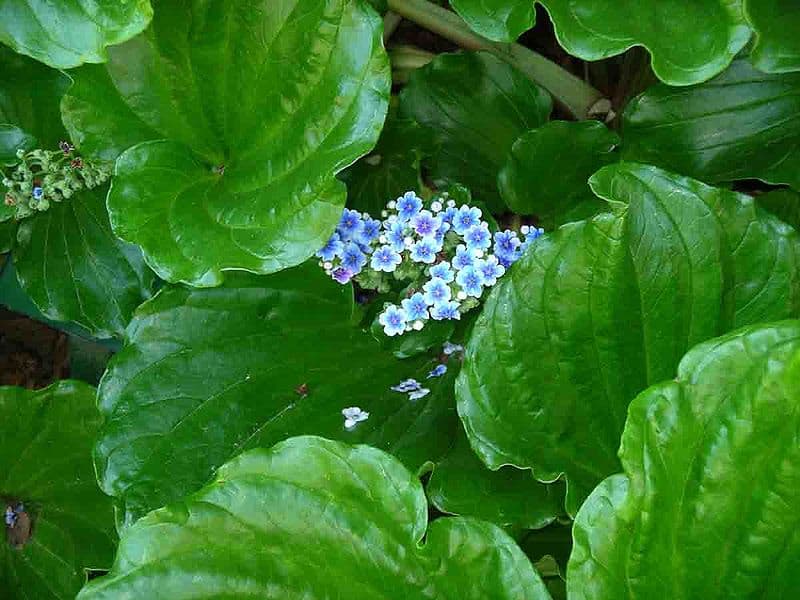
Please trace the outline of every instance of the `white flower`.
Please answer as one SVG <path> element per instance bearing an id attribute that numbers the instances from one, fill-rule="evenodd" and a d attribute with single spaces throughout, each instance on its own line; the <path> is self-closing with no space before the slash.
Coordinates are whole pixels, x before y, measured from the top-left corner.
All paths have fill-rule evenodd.
<path id="1" fill-rule="evenodd" d="M 359 407 L 349 407 L 342 410 L 341 413 L 345 418 L 344 425 L 346 429 L 351 429 L 355 427 L 358 422 L 366 421 L 369 417 L 369 412 L 364 411 Z"/>
<path id="2" fill-rule="evenodd" d="M 417 400 L 429 394 L 430 390 L 427 388 L 421 388 L 414 391 L 409 392 L 409 400 Z"/>
<path id="3" fill-rule="evenodd" d="M 435 213 L 437 213 L 441 211 L 442 210 L 442 206 L 441 202 L 437 201 L 435 201 L 431 203 L 431 211 Z"/>
<path id="4" fill-rule="evenodd" d="M 448 207 L 452 208 L 456 206 L 456 202 L 453 200 L 448 200 L 447 203 L 447 207 Z"/>
<path id="5" fill-rule="evenodd" d="M 387 207 L 391 210 L 395 209 L 396 205 L 396 201 L 393 200 L 393 201 L 388 202 Z"/>
<path id="6" fill-rule="evenodd" d="M 464 300 L 468 297 L 467 296 L 466 292 L 462 291 L 459 291 L 457 294 L 457 299 L 460 300 Z"/>
<path id="7" fill-rule="evenodd" d="M 413 323 L 413 329 L 417 331 L 423 329 L 424 325 L 424 323 L 420 320 L 418 320 Z"/>

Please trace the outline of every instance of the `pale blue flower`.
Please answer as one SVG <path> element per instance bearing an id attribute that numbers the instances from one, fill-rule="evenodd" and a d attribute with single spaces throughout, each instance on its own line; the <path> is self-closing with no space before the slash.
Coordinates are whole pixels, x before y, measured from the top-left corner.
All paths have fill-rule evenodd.
<path id="1" fill-rule="evenodd" d="M 472 227 L 464 233 L 464 239 L 468 248 L 472 249 L 487 250 L 491 244 L 491 234 L 486 223 L 483 222 L 478 225 Z"/>
<path id="2" fill-rule="evenodd" d="M 512 260 L 516 255 L 521 243 L 521 242 L 516 233 L 510 230 L 494 233 L 494 253 L 501 256 L 504 256 Z"/>
<path id="3" fill-rule="evenodd" d="M 380 246 L 372 255 L 370 265 L 372 269 L 376 271 L 393 272 L 402 261 L 401 255 L 389 246 Z"/>
<path id="4" fill-rule="evenodd" d="M 449 206 L 439 215 L 442 219 L 444 223 L 452 224 L 454 220 L 458 214 L 458 209 L 453 206 Z"/>
<path id="5" fill-rule="evenodd" d="M 322 248 L 315 253 L 315 255 L 325 261 L 332 261 L 337 256 L 341 256 L 345 245 L 342 242 L 338 233 L 334 233 Z"/>
<path id="6" fill-rule="evenodd" d="M 365 215 L 362 226 L 356 236 L 356 240 L 360 245 L 368 246 L 379 236 L 381 228 L 381 222 Z"/>
<path id="7" fill-rule="evenodd" d="M 387 238 L 387 242 L 395 251 L 400 252 L 405 249 L 405 228 L 403 224 L 398 222 L 395 222 L 390 225 L 386 234 Z"/>
<path id="8" fill-rule="evenodd" d="M 342 410 L 341 413 L 345 419 L 344 424 L 345 428 L 350 429 L 354 428 L 359 422 L 366 421 L 369 417 L 369 412 L 364 411 L 359 407 L 349 407 Z"/>
<path id="9" fill-rule="evenodd" d="M 413 391 L 409 393 L 409 400 L 415 401 L 429 394 L 431 389 L 425 388 L 420 388 L 420 389 Z"/>
<path id="10" fill-rule="evenodd" d="M 431 317 L 435 320 L 451 320 L 453 319 L 460 320 L 459 302 L 451 301 L 437 305 L 431 308 Z"/>
<path id="11" fill-rule="evenodd" d="M 412 245 L 410 254 L 412 261 L 430 264 L 436 260 L 436 254 L 441 248 L 432 238 L 424 238 Z"/>
<path id="12" fill-rule="evenodd" d="M 430 267 L 429 271 L 431 278 L 438 278 L 443 280 L 447 283 L 454 281 L 455 275 L 452 270 L 449 262 L 443 261 Z"/>
<path id="13" fill-rule="evenodd" d="M 428 379 L 443 376 L 447 371 L 447 366 L 444 364 L 439 364 L 432 370 L 428 373 L 427 377 Z"/>
<path id="14" fill-rule="evenodd" d="M 500 264 L 498 259 L 495 255 L 490 255 L 484 260 L 477 260 L 475 266 L 481 275 L 485 286 L 493 286 L 498 278 L 502 276 L 505 272 L 504 266 Z"/>
<path id="15" fill-rule="evenodd" d="M 337 231 L 343 241 L 349 241 L 355 239 L 362 229 L 364 224 L 359 213 L 356 211 L 344 208 L 343 214 L 337 227 Z"/>
<path id="16" fill-rule="evenodd" d="M 34 186 L 32 190 L 32 194 L 34 199 L 38 200 L 42 199 L 44 195 L 43 188 L 39 186 Z"/>
<path id="17" fill-rule="evenodd" d="M 422 293 L 416 292 L 409 298 L 401 300 L 402 309 L 405 310 L 409 321 L 424 320 L 428 320 L 428 305 Z"/>
<path id="18" fill-rule="evenodd" d="M 458 352 L 463 352 L 464 349 L 462 345 L 458 344 L 454 344 L 448 341 L 446 341 L 443 346 L 443 353 L 448 356 Z"/>
<path id="19" fill-rule="evenodd" d="M 358 274 L 366 263 L 367 259 L 366 256 L 355 242 L 348 242 L 344 247 L 341 257 L 341 261 L 342 265 L 354 274 Z"/>
<path id="20" fill-rule="evenodd" d="M 412 190 L 397 199 L 396 204 L 396 208 L 398 215 L 399 221 L 408 221 L 422 209 L 423 202 Z"/>
<path id="21" fill-rule="evenodd" d="M 463 235 L 471 228 L 480 224 L 481 210 L 476 207 L 470 207 L 466 205 L 462 205 L 453 219 L 453 227 L 457 233 Z"/>
<path id="22" fill-rule="evenodd" d="M 452 261 L 452 266 L 458 271 L 474 264 L 476 257 L 474 251 L 468 248 L 465 245 L 461 244 L 456 247 L 456 254 Z"/>
<path id="23" fill-rule="evenodd" d="M 442 222 L 441 218 L 432 216 L 434 215 L 428 210 L 423 210 L 411 218 L 411 226 L 418 235 L 422 237 L 433 237 L 442 226 Z"/>
<path id="24" fill-rule="evenodd" d="M 424 299 L 427 304 L 433 306 L 449 301 L 451 298 L 452 293 L 450 287 L 443 279 L 437 278 L 433 278 L 426 283 L 423 287 L 424 293 Z"/>
<path id="25" fill-rule="evenodd" d="M 345 284 L 349 282 L 354 275 L 352 271 L 344 267 L 340 266 L 333 270 L 332 274 L 331 274 L 334 280 L 341 284 Z"/>
<path id="26" fill-rule="evenodd" d="M 421 388 L 420 383 L 414 379 L 405 379 L 399 384 L 391 387 L 390 389 L 394 391 L 403 393 L 417 390 Z"/>
<path id="27" fill-rule="evenodd" d="M 461 270 L 456 277 L 456 282 L 460 287 L 468 296 L 481 297 L 484 281 L 482 275 L 474 266 L 468 266 Z"/>
<path id="28" fill-rule="evenodd" d="M 384 327 L 384 333 L 388 336 L 392 336 L 402 334 L 405 330 L 408 318 L 404 310 L 394 305 L 389 305 L 383 313 L 379 317 L 379 323 Z"/>

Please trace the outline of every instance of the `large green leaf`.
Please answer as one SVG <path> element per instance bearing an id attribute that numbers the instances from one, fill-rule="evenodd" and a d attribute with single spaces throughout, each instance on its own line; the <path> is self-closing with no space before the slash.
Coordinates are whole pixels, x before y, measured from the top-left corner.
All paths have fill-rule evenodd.
<path id="1" fill-rule="evenodd" d="M 115 539 L 112 501 L 97 488 L 91 458 L 91 448 L 101 420 L 95 405 L 94 388 L 79 382 L 61 381 L 39 392 L 9 387 L 0 388 L 0 452 L 3 457 L 3 467 L 0 471 L 0 509 L 4 512 L 8 503 L 14 506 L 21 501 L 31 521 L 30 537 L 21 548 L 12 547 L 8 540 L 8 527 L 0 541 L 0 596 L 11 599 L 64 600 L 73 597 L 86 581 L 86 569 L 109 568 L 113 557 Z"/>
<path id="2" fill-rule="evenodd" d="M 373 151 L 342 172 L 339 177 L 347 186 L 347 204 L 352 208 L 370 213 L 374 218 L 379 218 L 388 201 L 393 200 L 407 191 L 422 189 L 420 166 L 423 157 L 433 154 L 434 148 L 425 129 L 412 120 L 399 118 L 395 114 L 390 114 L 376 146 Z"/>
<path id="3" fill-rule="evenodd" d="M 632 402 L 619 453 L 625 473 L 611 476 L 597 487 L 578 513 L 574 529 L 575 546 L 568 567 L 568 589 L 570 599 L 612 600 L 665 598 L 676 599 L 780 599 L 796 597 L 800 584 L 800 448 L 800 321 L 751 327 L 693 348 L 679 364 L 677 379 L 650 387 Z"/>
<path id="4" fill-rule="evenodd" d="M 85 67 L 74 72 L 75 85 L 64 99 L 63 111 L 68 128 L 83 151 L 110 158 L 129 148 L 118 158 L 108 204 L 115 234 L 142 247 L 147 261 L 162 278 L 206 287 L 221 284 L 224 269 L 269 273 L 302 263 L 323 244 L 339 220 L 347 191 L 333 176 L 375 146 L 387 109 L 391 74 L 381 38 L 382 21 L 369 6 L 358 0 L 283 0 L 255 3 L 239 0 L 222 3 L 194 3 L 182 0 L 157 5 L 152 25 L 143 35 L 110 50 L 110 61 L 102 67 Z"/>
<path id="5" fill-rule="evenodd" d="M 136 307 L 150 297 L 154 279 L 153 274 L 144 263 L 139 249 L 121 241 L 112 234 L 105 205 L 107 186 L 79 192 L 63 202 L 55 204 L 47 211 L 22 221 L 18 229 L 14 257 L 19 282 L 43 314 L 51 320 L 78 322 L 96 337 L 121 337 Z"/>
<path id="6" fill-rule="evenodd" d="M 530 0 L 449 0 L 452 7 L 474 31 L 492 40 L 502 42 L 513 42 L 524 32 L 533 27 L 536 16 L 534 2 Z"/>
<path id="7" fill-rule="evenodd" d="M 745 13 L 756 34 L 756 42 L 751 55 L 751 59 L 757 68 L 763 71 L 775 73 L 800 70 L 800 39 L 797 34 L 800 29 L 800 5 L 794 0 L 744 0 Z"/>
<path id="8" fill-rule="evenodd" d="M 425 67 L 414 72 L 401 95 L 401 112 L 430 129 L 439 148 L 428 163 L 434 183 L 459 182 L 469 188 L 475 198 L 487 203 L 494 211 L 504 207 L 497 190 L 496 177 L 515 139 L 528 130 L 546 123 L 552 107 L 551 97 L 513 67 L 487 52 L 472 53 L 442 54 Z"/>
<path id="9" fill-rule="evenodd" d="M 401 361 L 382 349 L 370 334 L 353 326 L 352 288 L 333 283 L 316 264 L 310 264 L 266 277 L 241 273 L 231 274 L 223 287 L 210 289 L 168 287 L 139 309 L 127 333 L 127 345 L 112 361 L 99 389 L 99 406 L 107 421 L 96 449 L 96 464 L 103 490 L 121 499 L 129 521 L 156 507 L 178 499 L 205 482 L 216 467 L 245 449 L 273 444 L 291 435 L 317 434 L 336 439 L 370 443 L 394 453 L 413 470 L 442 455 L 451 446 L 458 423 L 453 396 L 453 377 L 425 380 L 434 363 L 425 358 Z M 389 388 L 412 376 L 425 383 L 432 393 L 416 401 Z M 369 419 L 347 431 L 341 410 L 355 405 L 370 413 Z"/>
<path id="10" fill-rule="evenodd" d="M 710 182 L 718 182 L 750 178 L 756 178 L 772 183 L 784 183 L 800 189 L 800 74 L 769 75 L 758 71 L 746 60 L 738 60 L 726 71 L 712 81 L 693 87 L 677 89 L 662 84 L 652 87 L 632 101 L 625 110 L 623 118 L 623 156 L 628 159 L 644 161 Z"/>
<path id="11" fill-rule="evenodd" d="M 800 193 L 785 189 L 779 189 L 757 196 L 756 200 L 759 206 L 770 212 L 799 231 L 800 229 Z"/>
<path id="12" fill-rule="evenodd" d="M 748 41 L 751 33 L 742 13 L 742 0 L 540 0 L 553 20 L 558 41 L 569 53 L 586 60 L 598 60 L 619 54 L 636 45 L 646 47 L 651 54 L 653 71 L 663 81 L 673 85 L 687 85 L 702 82 L 723 71 Z"/>
<path id="13" fill-rule="evenodd" d="M 426 488 L 431 503 L 442 512 L 479 518 L 504 526 L 531 529 L 544 527 L 563 514 L 564 488 L 562 483 L 543 484 L 533 479 L 530 472 L 508 467 L 495 471 L 490 471 L 473 452 L 463 432 L 459 432 L 455 445 L 436 465 Z"/>
<path id="14" fill-rule="evenodd" d="M 220 468 L 212 483 L 182 501 L 151 513 L 124 532 L 112 572 L 90 583 L 77 597 L 81 600 L 119 599 L 123 597 L 173 600 L 211 598 L 350 598 L 364 600 L 392 598 L 458 600 L 493 598 L 500 600 L 545 600 L 550 598 L 532 565 L 510 537 L 494 525 L 472 519 L 444 518 L 428 525 L 426 500 L 419 480 L 390 455 L 369 446 L 352 446 L 316 437 L 296 437 L 268 449 L 256 449 L 239 456 Z"/>
<path id="15" fill-rule="evenodd" d="M 0 221 L 0 254 L 10 251 L 13 245 L 16 229 L 16 223 L 12 221 Z"/>
<path id="16" fill-rule="evenodd" d="M 588 178 L 600 168 L 619 159 L 614 151 L 620 138 L 598 121 L 571 122 L 552 121 L 539 128 L 526 133 L 514 142 L 510 153 L 498 176 L 498 185 L 501 195 L 510 208 L 516 213 L 537 215 L 542 225 L 549 229 L 566 222 L 586 218 L 605 209 L 605 204 L 593 195 L 588 185 Z"/>
<path id="17" fill-rule="evenodd" d="M 106 61 L 106 47 L 123 42 L 138 34 L 146 28 L 152 16 L 152 10 L 149 0 L 93 0 L 89 2 L 82 0 L 59 0 L 55 2 L 45 2 L 26 0 L 4 0 L 0 4 L 0 41 L 18 52 L 32 57 L 55 68 L 72 68 L 84 63 L 97 63 Z"/>
<path id="18" fill-rule="evenodd" d="M 459 411 L 474 449 L 492 469 L 508 464 L 532 468 L 537 479 L 548 481 L 565 472 L 568 481 L 567 510 L 572 515 L 595 484 L 620 469 L 616 453 L 629 402 L 648 385 L 669 377 L 688 347 L 740 326 L 797 315 L 800 308 L 800 234 L 758 208 L 749 196 L 719 189 L 645 165 L 622 163 L 603 168 L 589 180 L 594 192 L 608 200 L 613 213 L 565 226 L 542 239 L 515 264 L 491 293 L 469 339 L 465 361 L 456 387 Z"/>

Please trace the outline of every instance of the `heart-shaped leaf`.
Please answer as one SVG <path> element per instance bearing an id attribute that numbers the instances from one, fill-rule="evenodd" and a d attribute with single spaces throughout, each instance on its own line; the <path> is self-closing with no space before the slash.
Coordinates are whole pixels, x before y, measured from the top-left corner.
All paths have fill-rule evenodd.
<path id="1" fill-rule="evenodd" d="M 652 163 L 711 183 L 750 178 L 757 178 L 770 183 L 788 184 L 800 190 L 800 74 L 771 75 L 757 71 L 747 60 L 738 60 L 725 72 L 711 81 L 694 87 L 677 89 L 664 85 L 653 86 L 628 104 L 623 116 L 623 156 L 627 159 Z"/>
<path id="2" fill-rule="evenodd" d="M 677 379 L 650 387 L 632 402 L 619 453 L 625 473 L 611 476 L 599 485 L 581 508 L 574 526 L 575 545 L 568 567 L 568 593 L 575 600 L 678 598 L 777 599 L 794 597 L 800 586 L 800 543 L 797 507 L 800 503 L 800 447 L 797 436 L 800 429 L 800 322 L 792 321 L 749 328 L 695 347 L 680 362 Z"/>
<path id="3" fill-rule="evenodd" d="M 108 204 L 112 226 L 117 236 L 142 246 L 147 261 L 165 280 L 203 286 L 220 285 L 224 270 L 236 269 L 268 274 L 301 263 L 322 246 L 340 218 L 347 190 L 333 176 L 375 146 L 387 109 L 391 74 L 381 38 L 382 21 L 370 6 L 357 0 L 281 0 L 257 8 L 245 0 L 210 4 L 181 1 L 157 4 L 152 26 L 138 38 L 110 50 L 108 64 L 74 71 L 75 84 L 63 101 L 64 120 L 82 151 L 110 158 L 140 141 L 118 158 Z"/>
<path id="4" fill-rule="evenodd" d="M 502 198 L 514 212 L 525 214 L 535 214 L 543 226 L 549 229 L 567 222 L 587 218 L 605 209 L 606 205 L 591 192 L 588 183 L 589 177 L 600 168 L 619 159 L 614 151 L 620 138 L 604 125 L 596 121 L 571 122 L 561 121 L 552 121 L 523 135 L 515 141 L 505 164 L 498 175 L 498 185 Z"/>
<path id="5" fill-rule="evenodd" d="M 452 7 L 474 31 L 485 37 L 498 42 L 513 42 L 523 33 L 533 27 L 536 15 L 534 2 L 530 0 L 451 0 Z"/>
<path id="6" fill-rule="evenodd" d="M 96 449 L 96 463 L 102 488 L 125 504 L 125 520 L 131 521 L 148 511 L 180 498 L 206 481 L 217 467 L 247 448 L 271 445 L 292 435 L 311 434 L 373 444 L 395 454 L 413 470 L 439 458 L 452 444 L 458 421 L 455 411 L 452 373 L 441 379 L 424 379 L 435 364 L 426 357 L 401 361 L 382 349 L 372 336 L 353 325 L 352 289 L 332 282 L 316 264 L 309 264 L 268 277 L 239 273 L 230 275 L 223 287 L 208 289 L 168 287 L 139 309 L 126 334 L 128 343 L 110 364 L 99 391 L 99 406 L 107 421 Z M 390 388 L 409 378 L 416 378 L 432 392 L 416 401 Z M 355 406 L 369 413 L 369 418 L 347 429 L 341 410 Z"/>
<path id="7" fill-rule="evenodd" d="M 755 44 L 750 57 L 756 67 L 762 71 L 776 73 L 800 70 L 800 40 L 797 34 L 800 29 L 800 6 L 793 0 L 744 0 L 745 13 L 756 35 Z"/>
<path id="8" fill-rule="evenodd" d="M 32 2 L 28 0 L 5 0 L 0 6 L 0 41 L 18 52 L 32 57 L 55 68 L 72 68 L 84 63 L 97 63 L 106 61 L 106 47 L 123 42 L 138 34 L 146 28 L 152 16 L 152 9 L 149 0 L 120 1 L 116 0 L 95 0 L 88 2 L 81 0 L 59 0 L 55 2 Z"/>
<path id="9" fill-rule="evenodd" d="M 419 480 L 390 455 L 369 446 L 352 446 L 316 437 L 296 437 L 268 449 L 256 449 L 239 456 L 220 468 L 213 482 L 185 500 L 149 514 L 124 532 L 112 572 L 90 583 L 78 596 L 79 600 L 96 600 L 129 597 L 176 600 L 203 597 L 299 598 L 418 599 L 429 598 L 446 599 L 549 600 L 545 587 L 527 558 L 501 529 L 485 522 L 461 518 L 442 518 L 428 525 L 426 500 Z"/>
<path id="10" fill-rule="evenodd" d="M 619 469 L 617 451 L 629 402 L 648 385 L 669 377 L 688 347 L 740 326 L 798 315 L 800 308 L 800 234 L 757 207 L 751 197 L 712 187 L 645 165 L 622 163 L 603 168 L 589 181 L 597 195 L 608 200 L 615 214 L 602 214 L 589 221 L 570 224 L 541 239 L 510 270 L 489 297 L 468 341 L 465 362 L 456 386 L 459 412 L 474 449 L 491 469 L 508 464 L 532 468 L 537 478 L 548 482 L 564 472 L 568 479 L 567 510 L 572 515 L 595 485 Z"/>
<path id="11" fill-rule="evenodd" d="M 552 18 L 559 43 L 570 53 L 585 60 L 598 60 L 619 54 L 634 46 L 643 46 L 651 52 L 653 72 L 663 81 L 672 85 L 687 85 L 702 82 L 722 72 L 747 42 L 750 36 L 750 30 L 744 19 L 740 0 L 540 0 Z"/>
<path id="12" fill-rule="evenodd" d="M 79 382 L 62 381 L 43 390 L 33 391 L 10 387 L 0 387 L 0 452 L 3 458 L 3 467 L 0 471 L 0 510 L 21 508 L 13 527 L 5 526 L 0 545 L 0 589 L 4 598 L 27 598 L 43 600 L 72 598 L 86 581 L 86 569 L 109 568 L 113 557 L 115 538 L 112 501 L 97 488 L 91 458 L 91 448 L 101 420 L 95 405 L 94 388 Z"/>
<path id="13" fill-rule="evenodd" d="M 150 297 L 154 281 L 153 274 L 145 264 L 139 249 L 121 241 L 112 234 L 105 205 L 107 185 L 90 190 L 84 190 L 40 214 L 22 221 L 18 227 L 14 258 L 19 283 L 44 315 L 54 321 L 73 321 L 82 325 L 95 337 L 121 337 L 136 307 Z"/>
<path id="14" fill-rule="evenodd" d="M 479 460 L 470 447 L 465 435 L 460 431 L 454 446 L 436 465 L 426 488 L 431 503 L 442 512 L 479 518 L 499 525 L 528 529 L 536 529 L 544 527 L 563 514 L 564 486 L 561 482 L 546 484 L 538 482 L 532 477 L 530 472 L 508 467 L 492 472 Z"/>
<path id="15" fill-rule="evenodd" d="M 494 210 L 500 210 L 504 205 L 497 190 L 496 177 L 514 141 L 524 132 L 542 125 L 547 121 L 552 108 L 550 96 L 513 67 L 488 52 L 441 54 L 428 65 L 414 72 L 401 95 L 401 112 L 430 129 L 439 149 L 428 162 L 434 183 L 458 182 L 469 188 L 476 199 L 486 203 Z"/>

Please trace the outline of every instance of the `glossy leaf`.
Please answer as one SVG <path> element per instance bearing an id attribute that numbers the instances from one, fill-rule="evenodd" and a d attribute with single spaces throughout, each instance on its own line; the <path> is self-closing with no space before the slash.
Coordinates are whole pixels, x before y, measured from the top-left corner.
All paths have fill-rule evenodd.
<path id="1" fill-rule="evenodd" d="M 146 28 L 152 16 L 152 10 L 149 0 L 120 1 L 116 0 L 96 0 L 89 2 L 78 0 L 60 0 L 56 2 L 32 2 L 28 0 L 5 0 L 0 6 L 0 41 L 17 51 L 56 68 L 72 68 L 84 63 L 99 63 L 107 60 L 106 47 L 123 42 L 135 36 Z"/>
<path id="2" fill-rule="evenodd" d="M 800 5 L 793 0 L 744 0 L 745 13 L 755 33 L 755 43 L 750 59 L 759 70 L 772 73 L 776 73 L 800 70 L 800 40 L 796 34 L 800 29 Z"/>
<path id="3" fill-rule="evenodd" d="M 3 457 L 3 468 L 0 472 L 0 511 L 21 501 L 31 522 L 30 536 L 20 548 L 9 544 L 11 530 L 5 525 L 0 545 L 0 589 L 4 598 L 33 598 L 43 600 L 72 598 L 86 581 L 86 569 L 103 569 L 109 567 L 113 557 L 115 539 L 112 503 L 97 487 L 91 460 L 91 446 L 101 421 L 96 408 L 94 388 L 79 382 L 62 381 L 43 390 L 33 391 L 12 387 L 0 387 L 0 451 Z"/>
<path id="4" fill-rule="evenodd" d="M 457 518 L 440 519 L 428 525 L 426 502 L 420 481 L 394 458 L 372 447 L 348 445 L 316 437 L 297 437 L 268 449 L 251 450 L 223 466 L 209 485 L 180 502 L 149 514 L 124 533 L 115 563 L 109 575 L 92 582 L 78 595 L 79 600 L 96 600 L 129 597 L 178 600 L 193 598 L 346 598 L 372 599 L 397 598 L 480 599 L 487 598 L 544 600 L 550 598 L 534 569 L 510 537 L 497 527 L 481 521 Z"/>
<path id="5" fill-rule="evenodd" d="M 510 464 L 532 469 L 538 479 L 548 481 L 565 472 L 568 483 L 566 507 L 572 515 L 595 484 L 620 469 L 616 453 L 630 400 L 649 385 L 669 377 L 687 348 L 739 326 L 800 315 L 800 236 L 792 228 L 760 210 L 749 196 L 718 189 L 645 165 L 622 163 L 603 168 L 589 181 L 597 195 L 608 200 L 613 213 L 565 226 L 540 240 L 504 277 L 489 297 L 467 345 L 465 362 L 456 387 L 460 415 L 474 449 L 491 469 Z"/>
<path id="6" fill-rule="evenodd" d="M 788 184 L 800 190 L 800 74 L 771 75 L 759 72 L 746 60 L 738 60 L 720 76 L 704 84 L 687 88 L 677 89 L 662 85 L 654 86 L 632 101 L 625 110 L 623 118 L 623 156 L 627 159 L 652 163 L 709 182 L 721 182 L 739 179 L 757 178 L 770 183 Z"/>
<path id="7" fill-rule="evenodd" d="M 347 186 L 347 203 L 349 207 L 369 213 L 377 219 L 389 200 L 393 200 L 406 191 L 422 189 L 420 166 L 423 157 L 433 155 L 434 149 L 426 130 L 413 121 L 390 115 L 374 150 L 341 173 L 339 177 Z"/>
<path id="8" fill-rule="evenodd" d="M 559 43 L 569 53 L 585 60 L 597 60 L 617 55 L 634 46 L 643 46 L 651 53 L 653 71 L 663 81 L 672 85 L 687 85 L 702 82 L 722 72 L 749 40 L 750 30 L 744 19 L 741 0 L 540 0 L 552 18 Z"/>
<path id="9" fill-rule="evenodd" d="M 446 182 L 458 182 L 469 188 L 475 198 L 487 203 L 494 211 L 503 207 L 496 185 L 496 177 L 513 143 L 523 132 L 546 123 L 552 108 L 552 101 L 549 95 L 513 67 L 485 52 L 440 55 L 427 66 L 414 72 L 401 95 L 401 113 L 411 117 L 431 130 L 439 149 L 428 162 L 434 182 L 443 187 Z"/>
<path id="10" fill-rule="evenodd" d="M 800 194 L 791 190 L 785 189 L 771 191 L 756 197 L 757 204 L 786 223 L 800 231 Z"/>
<path id="11" fill-rule="evenodd" d="M 36 144 L 36 139 L 31 135 L 16 126 L 8 124 L 0 124 L 0 167 L 5 166 L 11 166 L 19 162 L 16 156 L 18 150 L 27 151 L 34 148 Z"/>
<path id="12" fill-rule="evenodd" d="M 533 529 L 544 527 L 563 514 L 564 486 L 561 482 L 546 484 L 535 481 L 530 472 L 508 467 L 495 471 L 490 471 L 473 452 L 463 432 L 459 432 L 455 445 L 436 465 L 426 488 L 431 503 L 442 512 L 479 518 L 503 526 Z"/>
<path id="13" fill-rule="evenodd" d="M 797 507 L 800 502 L 800 447 L 797 443 L 800 416 L 800 322 L 792 321 L 746 329 L 695 347 L 681 361 L 676 379 L 650 387 L 632 402 L 619 453 L 625 473 L 613 475 L 597 487 L 578 513 L 574 529 L 575 546 L 568 567 L 568 597 L 576 599 L 649 599 L 654 598 L 771 599 L 792 598 L 800 587 L 800 548 Z"/>
<path id="14" fill-rule="evenodd" d="M 530 0 L 451 0 L 450 3 L 454 9 L 474 31 L 485 37 L 495 41 L 504 42 L 513 42 L 523 33 L 533 27 L 536 16 L 534 2 Z"/>
<path id="15" fill-rule="evenodd" d="M 426 358 L 401 361 L 382 349 L 370 334 L 352 325 L 352 289 L 332 282 L 315 263 L 266 277 L 232 273 L 223 287 L 201 290 L 169 286 L 139 310 L 126 334 L 127 344 L 112 361 L 99 390 L 99 406 L 107 421 L 95 453 L 101 488 L 123 501 L 127 523 L 149 510 L 180 498 L 206 481 L 215 468 L 245 449 L 273 444 L 292 435 L 317 434 L 336 439 L 370 443 L 392 452 L 413 470 L 439 458 L 450 446 L 458 423 L 452 394 L 453 378 L 424 380 L 434 363 Z M 390 387 L 412 377 L 425 382 L 431 393 L 415 402 Z M 341 411 L 354 405 L 370 413 L 369 419 L 347 431 Z"/>
<path id="16" fill-rule="evenodd" d="M 45 316 L 52 320 L 78 322 L 96 337 L 121 337 L 137 306 L 150 297 L 154 281 L 153 274 L 144 263 L 139 249 L 121 241 L 112 234 L 105 206 L 107 186 L 77 193 L 69 199 L 54 205 L 47 211 L 24 220 L 19 224 L 14 259 L 20 284 Z"/>
<path id="17" fill-rule="evenodd" d="M 535 214 L 543 226 L 549 229 L 567 222 L 587 218 L 605 209 L 606 205 L 591 192 L 588 183 L 589 177 L 600 168 L 619 159 L 614 151 L 620 138 L 601 123 L 594 121 L 574 122 L 552 121 L 539 128 L 526 133 L 516 140 L 506 161 L 498 176 L 498 185 L 502 198 L 514 212 L 525 214 Z"/>
<path id="18" fill-rule="evenodd" d="M 62 104 L 67 126 L 84 152 L 110 158 L 129 148 L 118 158 L 108 204 L 112 226 L 117 236 L 142 246 L 147 261 L 164 280 L 202 286 L 220 285 L 225 269 L 269 273 L 301 263 L 321 247 L 340 218 L 346 187 L 333 176 L 374 146 L 386 114 L 391 76 L 381 37 L 381 19 L 368 5 L 356 0 L 283 0 L 255 5 L 244 0 L 210 4 L 185 1 L 158 4 L 152 26 L 143 35 L 110 51 L 110 61 L 102 67 L 86 67 L 74 72 L 75 84 Z"/>

